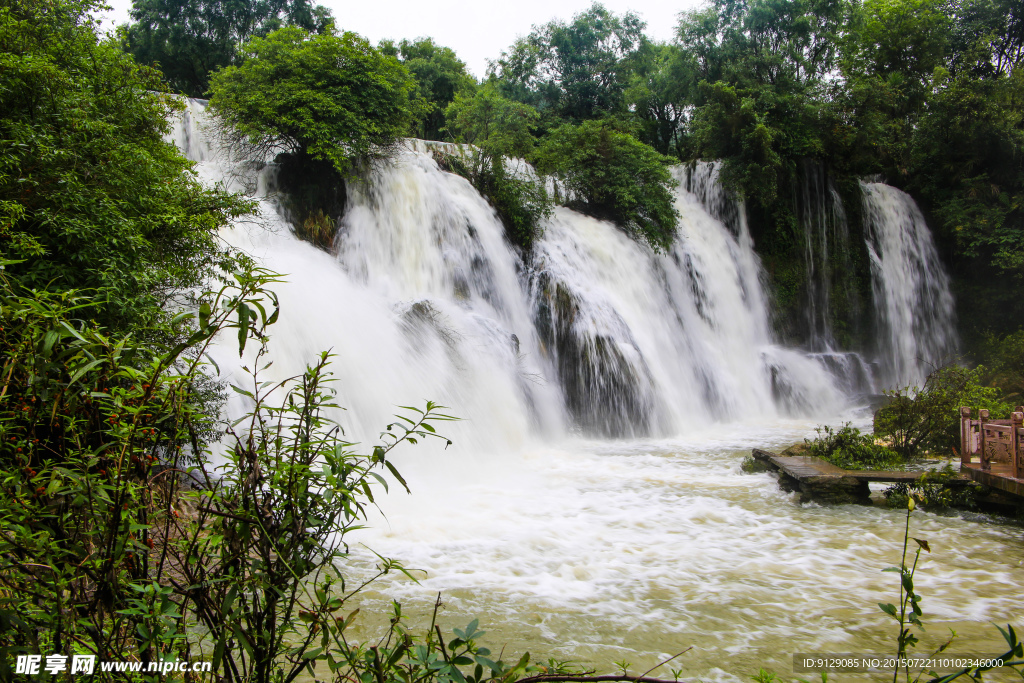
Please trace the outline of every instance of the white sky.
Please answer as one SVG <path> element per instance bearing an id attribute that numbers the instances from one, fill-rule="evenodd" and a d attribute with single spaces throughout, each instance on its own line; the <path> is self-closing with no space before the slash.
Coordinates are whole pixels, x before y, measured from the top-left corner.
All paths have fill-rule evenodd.
<path id="1" fill-rule="evenodd" d="M 339 0 L 317 0 L 332 10 L 339 29 L 353 31 L 363 35 L 374 43 L 386 38 L 397 40 L 431 36 L 438 44 L 452 47 L 477 78 L 484 76 L 488 59 L 495 59 L 520 36 L 528 34 L 533 24 L 542 24 L 556 18 L 566 20 L 591 6 L 591 0 L 512 0 L 508 2 L 468 2 L 464 0 L 432 0 L 425 2 L 410 0 L 366 0 L 344 3 Z M 632 10 L 647 22 L 646 34 L 652 39 L 664 41 L 670 40 L 680 12 L 702 5 L 701 0 L 604 0 L 603 4 L 610 10 L 619 14 Z M 105 26 L 127 22 L 131 0 L 107 0 L 113 8 L 106 16 Z"/>

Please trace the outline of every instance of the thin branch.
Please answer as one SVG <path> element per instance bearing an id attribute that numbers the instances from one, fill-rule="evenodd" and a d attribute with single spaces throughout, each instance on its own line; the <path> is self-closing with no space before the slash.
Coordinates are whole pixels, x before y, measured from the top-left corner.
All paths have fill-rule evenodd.
<path id="1" fill-rule="evenodd" d="M 694 647 L 691 646 L 671 657 L 662 661 L 646 671 L 640 676 L 643 677 L 660 667 L 677 658 L 689 651 Z"/>

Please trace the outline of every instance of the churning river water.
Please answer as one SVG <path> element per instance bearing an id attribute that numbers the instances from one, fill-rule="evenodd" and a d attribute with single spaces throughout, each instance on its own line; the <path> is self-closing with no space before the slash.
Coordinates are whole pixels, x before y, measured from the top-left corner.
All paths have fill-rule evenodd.
<path id="1" fill-rule="evenodd" d="M 569 441 L 559 447 L 539 448 L 513 461 L 464 463 L 453 476 L 445 461 L 403 459 L 414 494 L 390 494 L 362 539 L 372 550 L 423 570 L 419 584 L 390 574 L 379 585 L 378 609 L 394 598 L 422 623 L 439 591 L 445 604 L 443 624 L 459 627 L 478 616 L 492 646 L 579 662 L 608 673 L 623 659 L 636 674 L 689 647 L 693 649 L 651 674 L 672 678 L 671 669 L 683 670 L 683 680 L 746 681 L 763 666 L 788 677 L 795 653 L 894 653 L 896 625 L 876 604 L 898 601 L 898 574 L 880 571 L 900 562 L 906 511 L 876 507 L 802 504 L 779 488 L 774 475 L 741 473 L 739 464 L 752 448 L 783 448 L 813 433 L 811 421 L 780 420 L 709 426 L 684 438 L 621 442 Z M 911 516 L 911 536 L 929 541 L 932 553 L 922 553 L 916 576 L 926 627 L 918 651 L 929 653 L 958 632 L 950 653 L 998 655 L 1004 642 L 992 624 L 1020 623 L 1024 610 L 1024 545 L 1022 528 L 975 515 L 942 516 L 917 510 Z M 831 680 L 882 680 L 883 674 L 843 673 Z"/>

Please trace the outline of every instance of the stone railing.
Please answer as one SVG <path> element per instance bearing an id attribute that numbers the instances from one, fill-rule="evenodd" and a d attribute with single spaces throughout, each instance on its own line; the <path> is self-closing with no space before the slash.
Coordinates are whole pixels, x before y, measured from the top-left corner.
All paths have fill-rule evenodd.
<path id="1" fill-rule="evenodd" d="M 989 419 L 989 410 L 979 408 L 977 420 L 972 418 L 973 409 L 969 407 L 960 407 L 961 461 L 962 465 L 969 466 L 978 458 L 982 470 L 990 470 L 993 463 L 1007 463 L 1010 477 L 1024 478 L 1024 407 L 1017 406 L 1010 419 L 994 420 Z"/>

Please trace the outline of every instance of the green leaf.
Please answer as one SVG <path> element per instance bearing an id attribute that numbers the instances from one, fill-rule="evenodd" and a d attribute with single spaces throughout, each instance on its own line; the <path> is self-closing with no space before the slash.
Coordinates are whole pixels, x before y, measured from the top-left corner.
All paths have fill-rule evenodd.
<path id="1" fill-rule="evenodd" d="M 469 640 L 473 638 L 477 634 L 477 630 L 479 623 L 479 619 L 473 619 L 467 626 L 465 639 Z"/>
<path id="2" fill-rule="evenodd" d="M 228 590 L 225 596 L 221 609 L 221 615 L 225 618 L 229 618 L 232 613 L 233 602 L 237 596 L 238 588 L 233 584 Z"/>
<path id="3" fill-rule="evenodd" d="M 395 478 L 400 482 L 407 493 L 412 493 L 408 486 L 405 480 L 398 471 L 393 464 L 389 461 L 385 461 L 384 464 Z"/>
<path id="4" fill-rule="evenodd" d="M 238 307 L 238 330 L 239 352 L 241 358 L 248 336 L 250 321 L 250 308 L 242 301 Z"/>
<path id="5" fill-rule="evenodd" d="M 103 363 L 103 359 L 98 359 L 90 362 L 80 368 L 73 374 L 68 383 L 70 385 L 74 384 L 86 373 Z"/>
<path id="6" fill-rule="evenodd" d="M 256 400 L 252 393 L 233 384 L 230 384 L 229 387 L 237 393 L 247 397 L 251 399 Z"/>
<path id="7" fill-rule="evenodd" d="M 501 667 L 490 659 L 479 655 L 475 655 L 474 658 L 478 663 L 488 668 L 493 671 L 499 671 Z"/>

